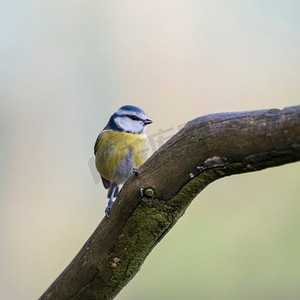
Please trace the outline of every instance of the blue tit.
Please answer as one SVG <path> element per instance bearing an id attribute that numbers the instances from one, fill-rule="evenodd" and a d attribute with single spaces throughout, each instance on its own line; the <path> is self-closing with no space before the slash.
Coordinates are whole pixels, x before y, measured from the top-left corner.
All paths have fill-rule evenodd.
<path id="1" fill-rule="evenodd" d="M 143 164 L 147 157 L 146 140 L 146 136 L 145 132 L 148 124 L 153 123 L 147 117 L 143 110 L 135 106 L 129 105 L 125 105 L 120 108 L 111 116 L 109 121 L 97 138 L 94 148 L 95 160 L 96 167 L 101 177 L 104 186 L 108 191 L 108 197 L 109 199 L 107 208 L 105 210 L 105 214 L 108 216 L 110 209 L 114 202 L 113 198 L 118 196 L 120 185 L 124 183 L 133 171 L 135 170 Z"/>

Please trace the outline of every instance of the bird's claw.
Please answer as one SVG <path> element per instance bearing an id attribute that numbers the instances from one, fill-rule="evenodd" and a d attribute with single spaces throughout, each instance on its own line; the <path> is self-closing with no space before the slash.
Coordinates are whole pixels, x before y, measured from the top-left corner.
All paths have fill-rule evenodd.
<path id="1" fill-rule="evenodd" d="M 105 210 L 105 214 L 108 218 L 109 216 L 110 210 L 114 203 L 113 198 L 112 196 L 111 196 L 108 202 L 108 205 Z"/>
<path id="2" fill-rule="evenodd" d="M 133 168 L 132 169 L 130 172 L 135 175 L 138 176 L 138 168 L 135 167 Z"/>
<path id="3" fill-rule="evenodd" d="M 110 207 L 106 207 L 105 211 L 105 215 L 108 217 L 109 217 Z"/>

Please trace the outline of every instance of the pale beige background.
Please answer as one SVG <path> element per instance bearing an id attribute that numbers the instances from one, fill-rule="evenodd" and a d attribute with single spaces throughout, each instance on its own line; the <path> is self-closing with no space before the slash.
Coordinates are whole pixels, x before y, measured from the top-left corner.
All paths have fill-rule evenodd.
<path id="1" fill-rule="evenodd" d="M 1 242 L 0 255 L 0 283 L 1 299 L 36 299 L 51 283 L 75 255 L 103 217 L 106 204 L 105 191 L 100 184 L 95 184 L 88 162 L 92 158 L 94 141 L 112 113 L 121 105 L 132 104 L 142 107 L 154 122 L 147 132 L 152 136 L 161 130 L 166 130 L 161 139 L 175 133 L 178 126 L 195 117 L 210 113 L 282 107 L 299 104 L 299 1 L 232 1 L 190 1 L 186 0 L 146 1 L 73 1 L 2 0 L 0 14 L 0 198 Z M 226 178 L 212 184 L 197 197 L 184 216 L 150 255 L 139 273 L 117 298 L 122 300 L 157 299 L 300 299 L 300 221 L 299 163 L 254 173 Z"/>

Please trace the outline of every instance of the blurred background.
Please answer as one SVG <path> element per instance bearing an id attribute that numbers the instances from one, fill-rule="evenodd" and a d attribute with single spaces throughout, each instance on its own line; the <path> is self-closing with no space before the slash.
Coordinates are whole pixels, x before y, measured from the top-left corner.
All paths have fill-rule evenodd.
<path id="1" fill-rule="evenodd" d="M 105 190 L 95 177 L 92 167 L 94 141 L 113 112 L 125 103 L 140 106 L 154 122 L 147 130 L 152 140 L 150 152 L 154 151 L 183 124 L 198 116 L 212 113 L 284 107 L 299 104 L 300 2 L 288 0 L 198 1 L 194 0 L 138 1 L 78 1 L 2 0 L 0 14 L 0 232 L 0 287 L 2 299 L 37 299 L 74 257 L 103 217 L 107 202 Z M 124 300 L 159 299 L 300 299 L 300 192 L 299 187 L 300 165 L 295 163 L 250 174 L 228 177 L 213 183 L 198 196 L 177 224 L 152 252 L 137 275 L 116 298 Z"/>

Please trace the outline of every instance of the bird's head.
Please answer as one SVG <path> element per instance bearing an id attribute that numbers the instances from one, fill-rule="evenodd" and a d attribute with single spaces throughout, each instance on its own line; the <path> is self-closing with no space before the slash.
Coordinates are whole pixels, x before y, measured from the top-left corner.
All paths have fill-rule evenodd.
<path id="1" fill-rule="evenodd" d="M 135 106 L 129 105 L 125 105 L 118 109 L 117 112 L 112 115 L 109 122 L 107 126 L 107 130 L 110 127 L 116 127 L 115 129 L 131 133 L 138 134 L 144 134 L 147 127 L 147 125 L 151 124 L 153 122 L 149 119 L 148 119 L 144 111 L 141 109 Z"/>

